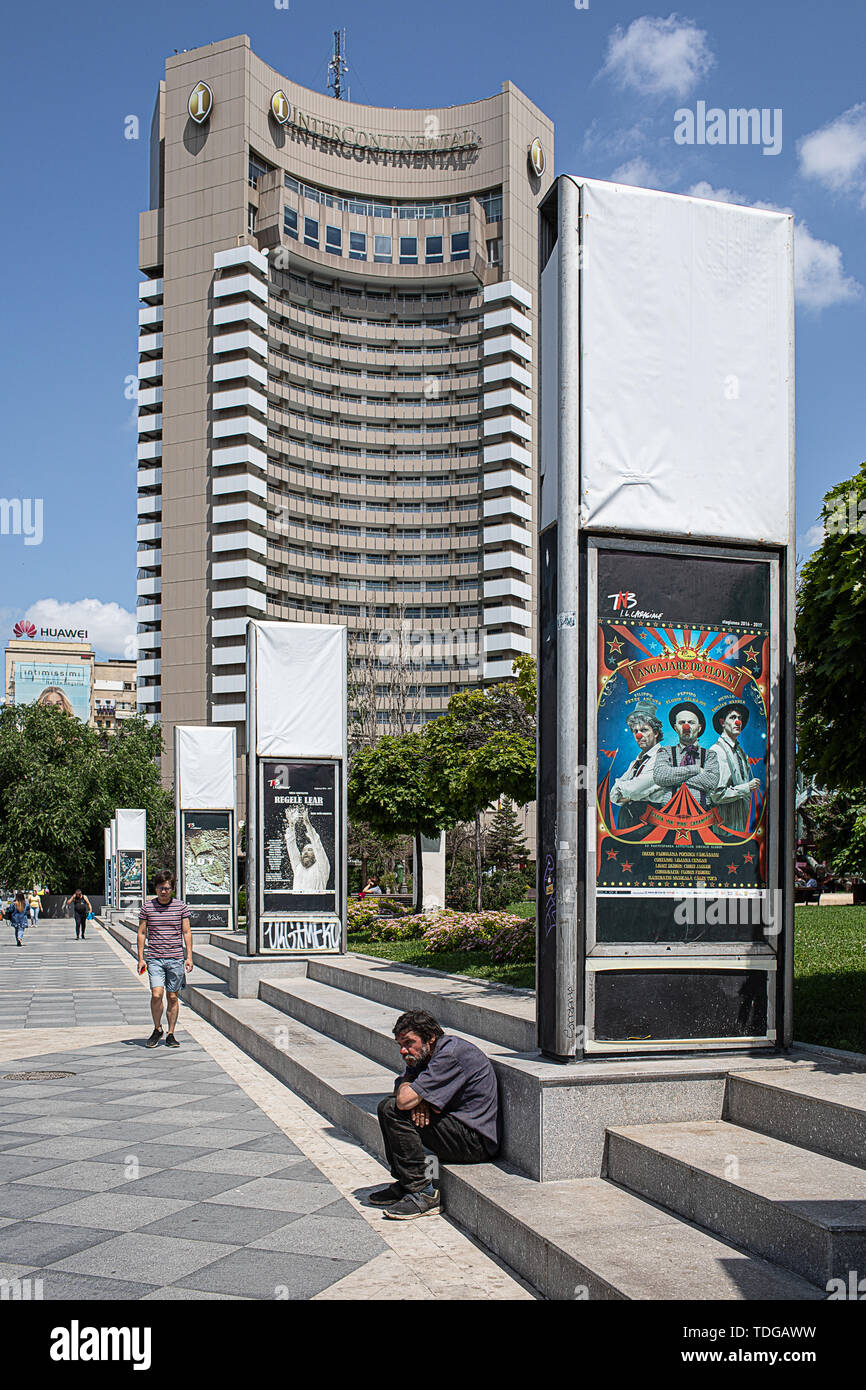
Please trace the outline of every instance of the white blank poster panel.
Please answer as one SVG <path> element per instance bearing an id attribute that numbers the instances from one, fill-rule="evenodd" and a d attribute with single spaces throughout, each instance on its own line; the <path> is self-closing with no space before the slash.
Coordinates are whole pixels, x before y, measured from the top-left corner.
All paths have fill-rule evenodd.
<path id="1" fill-rule="evenodd" d="M 117 836 L 116 843 L 118 851 L 146 851 L 146 811 L 142 809 L 124 809 L 118 808 L 116 814 Z"/>
<path id="2" fill-rule="evenodd" d="M 261 757 L 344 758 L 347 732 L 347 629 L 341 625 L 254 621 L 251 625 L 256 649 L 256 754 Z"/>
<path id="3" fill-rule="evenodd" d="M 616 184 L 582 181 L 581 366 L 581 526 L 632 532 L 786 544 L 790 541 L 793 484 L 793 220 L 791 216 Z"/>
<path id="4" fill-rule="evenodd" d="M 176 749 L 175 770 L 178 807 L 188 810 L 228 809 L 234 811 L 236 806 L 236 734 L 233 728 L 198 726 L 175 726 Z"/>

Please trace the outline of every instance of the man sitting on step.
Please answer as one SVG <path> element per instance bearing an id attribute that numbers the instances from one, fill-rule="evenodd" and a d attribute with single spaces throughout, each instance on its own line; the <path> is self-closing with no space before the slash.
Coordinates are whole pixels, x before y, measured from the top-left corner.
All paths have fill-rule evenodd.
<path id="1" fill-rule="evenodd" d="M 439 1169 L 425 1149 L 447 1164 L 475 1164 L 493 1159 L 499 1147 L 497 1079 L 489 1060 L 477 1046 L 461 1038 L 446 1035 L 433 1016 L 422 1010 L 403 1012 L 394 1025 L 393 1033 L 406 1066 L 395 1082 L 394 1093 L 379 1104 L 378 1115 L 394 1184 L 370 1193 L 369 1202 L 385 1209 L 385 1216 L 394 1219 L 411 1219 L 440 1211 L 439 1189 L 432 1179 Z"/>

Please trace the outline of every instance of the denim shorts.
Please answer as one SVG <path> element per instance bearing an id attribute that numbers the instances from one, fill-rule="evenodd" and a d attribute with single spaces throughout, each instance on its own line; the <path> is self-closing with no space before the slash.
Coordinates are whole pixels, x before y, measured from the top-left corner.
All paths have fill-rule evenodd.
<path id="1" fill-rule="evenodd" d="M 164 986 L 170 993 L 177 993 L 184 987 L 185 979 L 184 958 L 153 958 L 147 960 L 147 966 L 149 982 L 151 988 Z"/>

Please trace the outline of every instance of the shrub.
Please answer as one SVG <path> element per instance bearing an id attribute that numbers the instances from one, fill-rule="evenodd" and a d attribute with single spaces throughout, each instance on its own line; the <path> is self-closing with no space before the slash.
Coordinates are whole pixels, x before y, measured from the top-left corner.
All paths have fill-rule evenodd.
<path id="1" fill-rule="evenodd" d="M 491 960 L 500 963 L 519 963 L 534 962 L 536 954 L 536 941 L 535 924 L 533 920 L 519 919 L 517 925 L 504 929 L 497 933 L 490 947 Z"/>
<path id="2" fill-rule="evenodd" d="M 398 936 L 378 936 L 374 934 L 379 924 L 388 925 L 401 921 L 407 917 L 409 909 L 402 904 L 373 895 L 362 900 L 350 899 L 347 906 L 347 926 L 349 932 L 369 932 L 374 935 L 374 939 L 389 940 L 402 938 Z M 422 935 L 419 930 L 416 935 Z"/>
<path id="3" fill-rule="evenodd" d="M 497 871 L 482 875 L 482 901 L 484 911 L 505 909 L 510 903 L 522 901 L 525 897 L 528 886 L 534 886 L 534 870 L 517 870 L 509 872 Z M 476 887 L 474 873 L 470 873 L 460 864 L 448 878 L 446 888 L 446 899 L 449 906 L 459 910 L 473 911 L 476 903 Z"/>
<path id="4" fill-rule="evenodd" d="M 426 952 L 489 950 L 497 935 L 504 930 L 514 928 L 523 920 L 507 913 L 486 910 L 479 913 L 459 913 L 445 909 L 440 912 L 424 933 L 424 948 Z"/>
<path id="5" fill-rule="evenodd" d="M 369 924 L 378 914 L 378 905 L 371 899 L 349 899 L 347 906 L 347 927 L 349 932 L 365 931 Z"/>
<path id="6" fill-rule="evenodd" d="M 367 928 L 367 933 L 373 941 L 397 941 L 421 938 L 424 932 L 426 921 L 423 915 L 414 917 L 390 918 L 378 917 L 371 922 Z"/>

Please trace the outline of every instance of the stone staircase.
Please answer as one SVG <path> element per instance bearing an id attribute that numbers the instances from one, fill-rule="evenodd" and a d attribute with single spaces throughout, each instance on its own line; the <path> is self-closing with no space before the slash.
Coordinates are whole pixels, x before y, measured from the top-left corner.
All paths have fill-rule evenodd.
<path id="1" fill-rule="evenodd" d="M 391 1029 L 400 1011 L 426 1006 L 451 1033 L 466 1036 L 489 1055 L 499 1078 L 506 1135 L 503 1160 L 492 1164 L 442 1169 L 443 1204 L 448 1215 L 550 1299 L 821 1300 L 829 1280 L 855 1270 L 866 1276 L 866 1059 L 859 1070 L 801 1048 L 787 1058 L 751 1057 L 580 1063 L 567 1068 L 540 1061 L 535 1051 L 534 1000 L 530 994 L 355 955 L 259 963 L 255 993 L 236 998 L 228 986 L 244 962 L 245 938 L 213 933 L 209 943 L 194 943 L 195 974 L 185 1001 L 243 1050 L 379 1157 L 383 1152 L 375 1108 L 401 1068 Z M 548 1142 L 555 1157 L 545 1172 L 545 1115 L 555 1131 L 559 1122 L 593 1131 L 587 1144 Z M 134 931 L 117 921 L 107 929 L 134 952 Z M 580 1176 L 548 1176 L 566 1158 Z"/>

